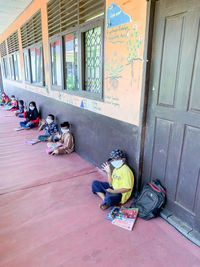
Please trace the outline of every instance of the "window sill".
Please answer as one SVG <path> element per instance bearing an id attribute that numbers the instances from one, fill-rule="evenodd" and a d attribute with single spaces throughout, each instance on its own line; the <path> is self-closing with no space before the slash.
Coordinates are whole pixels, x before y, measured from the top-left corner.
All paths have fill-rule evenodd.
<path id="1" fill-rule="evenodd" d="M 26 81 L 25 80 L 25 84 L 28 85 L 37 87 L 41 88 L 45 88 L 45 85 L 44 85 L 37 83 L 33 83 Z"/>
<path id="2" fill-rule="evenodd" d="M 9 78 L 5 78 L 5 77 L 2 79 L 9 81 L 20 83 L 22 83 L 22 80 L 17 80 Z"/>
<path id="3" fill-rule="evenodd" d="M 52 86 L 52 90 L 55 91 L 61 92 L 66 94 L 75 96 L 82 97 L 92 100 L 95 100 L 100 102 L 104 102 L 104 100 L 103 95 L 94 93 L 92 93 L 85 91 L 73 90 L 75 91 L 64 89 L 61 88 L 63 87 Z"/>

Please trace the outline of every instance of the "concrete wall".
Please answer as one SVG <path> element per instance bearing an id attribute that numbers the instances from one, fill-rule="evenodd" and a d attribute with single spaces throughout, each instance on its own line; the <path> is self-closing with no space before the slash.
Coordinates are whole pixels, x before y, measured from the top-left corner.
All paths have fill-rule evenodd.
<path id="1" fill-rule="evenodd" d="M 58 123 L 68 120 L 70 123 L 72 132 L 75 138 L 75 151 L 94 164 L 100 167 L 102 163 L 107 160 L 110 151 L 115 148 L 123 149 L 126 153 L 128 157 L 128 163 L 134 171 L 137 167 L 136 156 L 137 146 L 138 127 L 131 124 L 107 117 L 107 116 L 102 115 L 64 103 L 60 101 L 42 96 L 40 94 L 32 93 L 30 98 L 30 93 L 27 91 L 5 83 L 5 90 L 9 95 L 14 94 L 20 99 L 23 99 L 27 106 L 30 101 L 35 101 L 42 117 L 46 117 L 50 112 L 56 116 L 56 122 Z"/>

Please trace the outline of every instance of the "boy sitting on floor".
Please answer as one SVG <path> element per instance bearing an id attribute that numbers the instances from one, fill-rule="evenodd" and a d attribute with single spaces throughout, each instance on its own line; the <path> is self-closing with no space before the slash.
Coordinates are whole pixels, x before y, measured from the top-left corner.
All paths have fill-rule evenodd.
<path id="1" fill-rule="evenodd" d="M 1 91 L 1 106 L 7 105 L 10 101 L 9 97 L 6 95 L 4 91 Z"/>
<path id="2" fill-rule="evenodd" d="M 14 95 L 12 95 L 11 98 L 11 102 L 7 104 L 4 108 L 5 109 L 11 111 L 9 110 L 13 111 L 17 110 L 18 106 L 18 103 Z"/>
<path id="3" fill-rule="evenodd" d="M 18 110 L 14 111 L 16 117 L 17 116 L 20 118 L 24 118 L 24 101 L 23 100 L 19 100 L 18 105 Z"/>
<path id="4" fill-rule="evenodd" d="M 107 173 L 108 178 L 108 182 L 93 181 L 92 186 L 92 192 L 100 197 L 103 201 L 99 208 L 104 210 L 110 207 L 110 206 L 114 206 L 120 204 L 124 204 L 130 197 L 133 189 L 134 183 L 134 176 L 131 170 L 125 163 L 125 154 L 120 149 L 114 149 L 110 154 L 108 161 L 102 165 L 102 169 Z M 107 163 L 109 162 L 113 165 L 114 169 L 112 175 L 111 172 L 110 165 Z"/>
<path id="5" fill-rule="evenodd" d="M 60 147 L 55 147 L 49 151 L 49 154 L 53 155 L 64 154 L 69 154 L 73 152 L 74 150 L 74 140 L 72 135 L 69 131 L 70 126 L 69 123 L 70 122 L 64 122 L 59 126 L 61 126 L 61 130 L 62 134 L 55 135 L 55 139 L 57 137 L 58 142 L 59 146 Z M 53 144 L 54 143 L 51 142 L 47 143 L 48 148 L 51 148 Z"/>
<path id="6" fill-rule="evenodd" d="M 50 114 L 48 115 L 46 120 L 42 120 L 41 126 L 39 127 L 39 131 L 44 130 L 45 130 L 45 134 L 44 135 L 40 135 L 36 138 L 39 139 L 41 141 L 55 141 L 59 139 L 56 136 L 57 131 L 57 127 L 54 122 L 54 115 Z"/>

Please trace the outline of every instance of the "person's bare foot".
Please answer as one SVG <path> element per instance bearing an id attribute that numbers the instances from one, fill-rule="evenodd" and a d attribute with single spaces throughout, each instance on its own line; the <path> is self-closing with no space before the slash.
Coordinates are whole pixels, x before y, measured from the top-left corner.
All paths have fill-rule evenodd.
<path id="1" fill-rule="evenodd" d="M 105 210 L 109 208 L 110 207 L 106 204 L 101 204 L 100 207 L 102 210 Z"/>

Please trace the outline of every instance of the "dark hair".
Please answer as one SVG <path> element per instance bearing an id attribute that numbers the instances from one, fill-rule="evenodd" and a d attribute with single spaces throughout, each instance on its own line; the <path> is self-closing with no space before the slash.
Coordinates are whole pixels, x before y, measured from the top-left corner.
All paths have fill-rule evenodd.
<path id="1" fill-rule="evenodd" d="M 15 98 L 15 95 L 11 95 L 11 98 Z"/>
<path id="2" fill-rule="evenodd" d="M 20 103 L 23 107 L 24 104 L 24 101 L 23 100 L 19 100 L 19 105 Z"/>
<path id="3" fill-rule="evenodd" d="M 64 122 L 60 124 L 61 128 L 63 127 L 67 127 L 70 128 L 70 126 L 69 122 Z"/>
<path id="4" fill-rule="evenodd" d="M 53 121 L 54 119 L 54 115 L 50 114 L 47 115 L 52 118 Z"/>
<path id="5" fill-rule="evenodd" d="M 36 103 L 33 101 L 32 100 L 29 104 L 29 107 L 31 103 L 36 109 Z"/>

